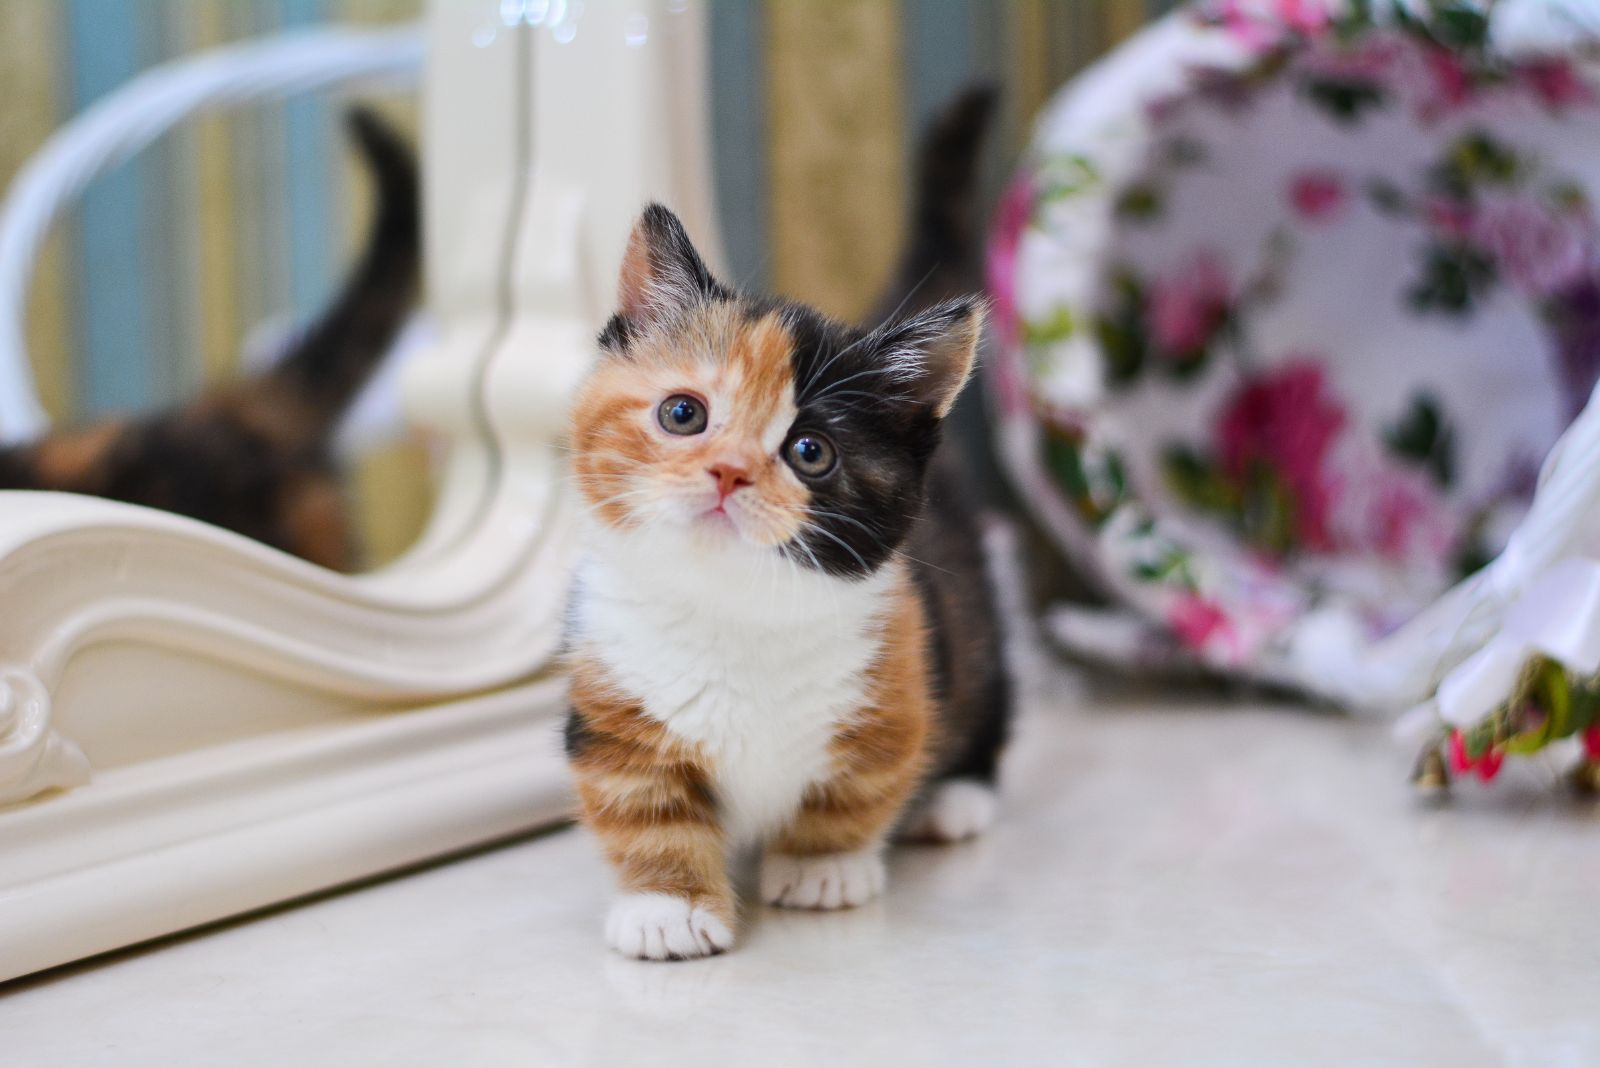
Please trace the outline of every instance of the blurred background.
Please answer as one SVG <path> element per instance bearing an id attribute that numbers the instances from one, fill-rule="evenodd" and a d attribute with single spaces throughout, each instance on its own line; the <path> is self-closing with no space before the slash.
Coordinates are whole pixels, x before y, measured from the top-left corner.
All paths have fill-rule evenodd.
<path id="1" fill-rule="evenodd" d="M 1170 0 L 714 0 L 710 8 L 715 164 L 728 258 L 741 285 L 776 290 L 849 318 L 866 312 L 890 272 L 904 230 L 910 149 L 928 116 L 962 86 L 983 78 L 1002 87 L 1002 112 L 984 162 L 986 205 L 1025 142 L 1028 117 L 1073 73 L 1171 6 Z M 236 377 L 246 348 L 312 317 L 331 294 L 364 232 L 367 193 L 357 166 L 339 137 L 337 101 L 313 93 L 282 104 L 246 107 L 184 125 L 132 162 L 99 180 L 48 247 L 32 290 L 28 343 L 42 404 L 59 427 L 171 404 L 209 383 Z M 382 24 L 419 18 L 422 0 L 4 0 L 0 12 L 0 178 L 4 183 L 56 127 L 148 66 L 227 42 L 325 22 Z M 364 451 L 353 466 L 350 485 L 369 565 L 392 559 L 417 536 L 432 504 L 427 457 L 421 442 L 403 441 Z M 402 129 L 415 133 L 415 100 L 400 95 L 377 102 Z"/>

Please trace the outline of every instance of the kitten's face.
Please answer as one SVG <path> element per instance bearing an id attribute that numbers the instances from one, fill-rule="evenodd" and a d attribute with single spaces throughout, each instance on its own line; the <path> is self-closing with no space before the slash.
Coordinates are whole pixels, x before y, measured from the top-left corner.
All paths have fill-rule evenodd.
<path id="1" fill-rule="evenodd" d="M 652 207 L 636 227 L 623 268 L 620 310 L 601 338 L 603 355 L 574 402 L 572 440 L 578 484 L 592 514 L 604 525 L 623 531 L 682 533 L 706 549 L 781 554 L 797 564 L 842 577 L 860 578 L 878 569 L 899 546 L 921 504 L 923 476 L 943 418 L 970 369 L 980 317 L 975 301 L 941 306 L 910 321 L 863 335 L 798 305 L 743 300 L 711 278 L 671 213 Z"/>

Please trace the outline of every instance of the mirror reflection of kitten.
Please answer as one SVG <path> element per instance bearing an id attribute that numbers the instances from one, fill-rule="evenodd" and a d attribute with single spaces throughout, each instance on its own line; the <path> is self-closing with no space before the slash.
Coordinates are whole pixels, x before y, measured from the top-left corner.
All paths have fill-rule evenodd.
<path id="1" fill-rule="evenodd" d="M 971 508 L 939 451 L 941 425 L 972 370 L 984 312 L 981 298 L 952 298 L 870 331 L 855 330 L 798 304 L 739 295 L 711 276 L 673 213 L 653 205 L 635 226 L 622 266 L 618 313 L 601 336 L 601 357 L 574 401 L 570 442 L 588 528 L 572 608 L 572 686 L 567 741 L 584 815 L 618 873 L 622 891 L 606 923 L 609 944 L 628 957 L 689 958 L 720 952 L 733 944 L 736 904 L 727 869 L 731 848 L 764 844 L 760 892 L 768 904 L 828 910 L 862 904 L 885 889 L 883 849 L 896 830 L 946 840 L 977 834 L 994 816 L 993 785 L 1010 705 L 997 624 Z"/>
<path id="2" fill-rule="evenodd" d="M 356 563 L 350 525 L 331 447 L 332 432 L 402 328 L 419 298 L 420 210 L 415 153 L 409 144 L 368 110 L 357 107 L 348 116 L 350 134 L 375 182 L 376 210 L 363 253 L 336 301 L 300 336 L 291 351 L 272 369 L 253 379 L 211 390 L 188 404 L 146 417 L 109 421 L 0 451 L 0 489 L 54 490 L 104 497 L 191 516 L 331 568 L 348 570 Z"/>

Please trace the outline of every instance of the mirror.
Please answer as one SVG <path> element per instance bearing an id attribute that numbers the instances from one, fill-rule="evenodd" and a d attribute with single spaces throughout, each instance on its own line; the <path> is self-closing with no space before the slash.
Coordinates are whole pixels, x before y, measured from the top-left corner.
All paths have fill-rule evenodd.
<path id="1" fill-rule="evenodd" d="M 274 360 L 307 344 L 307 331 L 328 315 L 357 268 L 377 217 L 373 175 L 342 120 L 352 103 L 366 104 L 414 157 L 419 63 L 407 73 L 349 91 L 312 84 L 306 90 L 182 119 L 127 163 L 101 168 L 76 203 L 71 200 L 32 263 L 22 344 L 48 434 L 0 454 L 0 488 L 63 488 L 183 510 L 202 494 L 208 501 L 191 513 L 341 570 L 365 570 L 395 559 L 417 538 L 432 508 L 434 463 L 429 443 L 400 421 L 393 368 L 425 325 L 399 333 L 374 319 L 404 321 L 403 306 L 416 303 L 415 271 L 376 275 L 352 330 L 328 340 L 303 394 L 267 377 Z M 179 7 L 93 5 L 23 0 L 0 9 L 0 83 L 9 102 L 0 117 L 0 181 L 19 199 L 13 180 L 57 131 L 83 132 L 85 111 L 114 93 L 128 101 L 134 76 L 213 49 L 334 21 L 356 27 L 399 27 L 421 16 L 421 0 L 340 0 L 320 5 L 202 0 Z M 139 423 L 161 412 L 183 413 L 182 432 L 146 432 Z M 163 105 L 148 93 L 127 115 L 154 122 Z M 352 396 L 343 379 L 368 379 L 368 388 Z M 337 478 L 321 470 L 324 438 Z M 30 191 L 62 185 L 64 170 Z M 213 99 L 238 87 L 211 87 Z"/>

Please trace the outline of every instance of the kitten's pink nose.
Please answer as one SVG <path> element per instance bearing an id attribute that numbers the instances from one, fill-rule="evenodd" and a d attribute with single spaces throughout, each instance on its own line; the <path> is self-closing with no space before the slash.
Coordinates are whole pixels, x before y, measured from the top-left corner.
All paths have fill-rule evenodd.
<path id="1" fill-rule="evenodd" d="M 740 487 L 752 484 L 746 469 L 730 463 L 717 463 L 707 469 L 709 475 L 717 481 L 721 496 L 725 498 Z"/>

